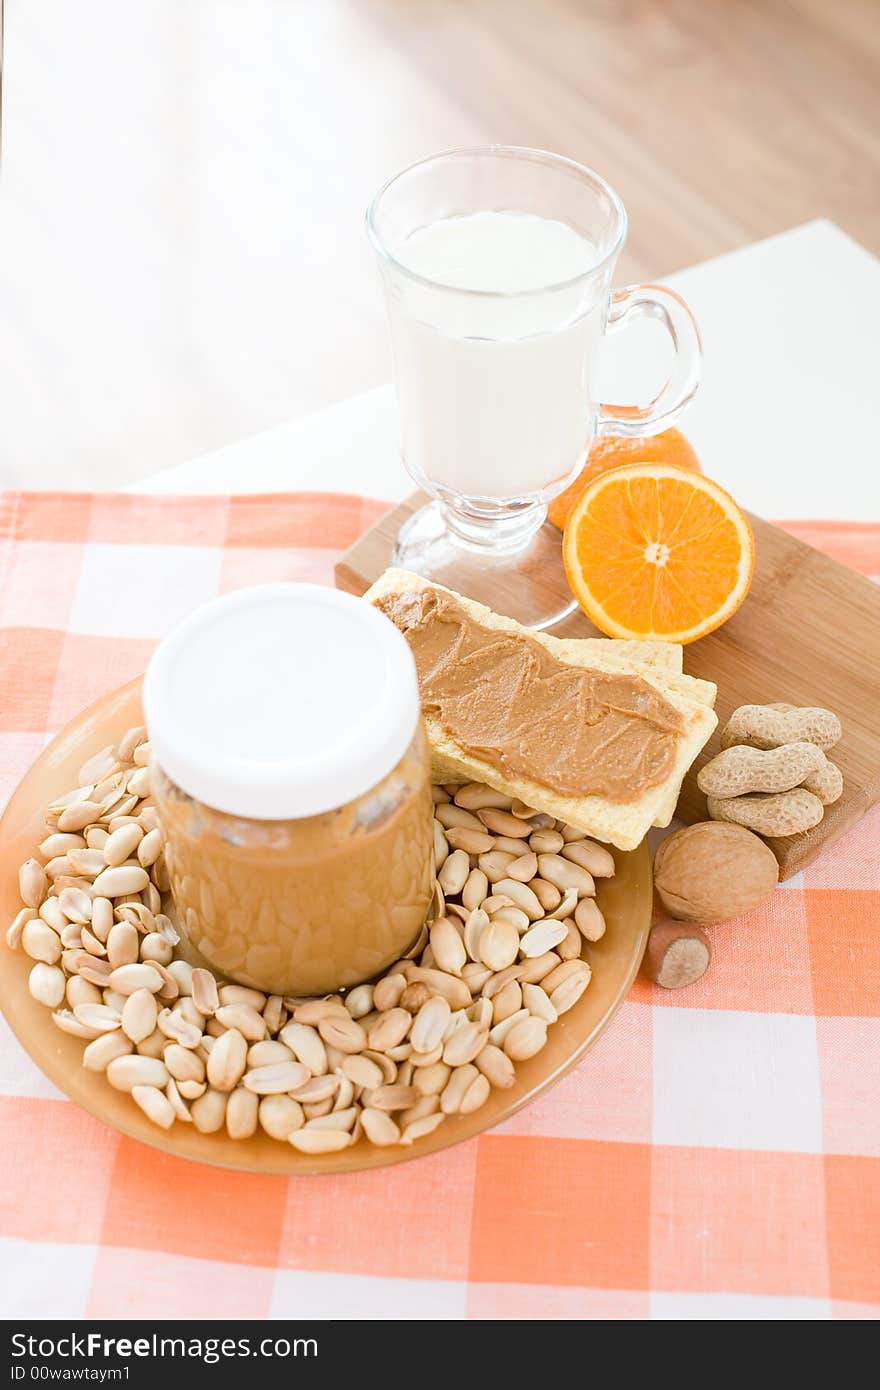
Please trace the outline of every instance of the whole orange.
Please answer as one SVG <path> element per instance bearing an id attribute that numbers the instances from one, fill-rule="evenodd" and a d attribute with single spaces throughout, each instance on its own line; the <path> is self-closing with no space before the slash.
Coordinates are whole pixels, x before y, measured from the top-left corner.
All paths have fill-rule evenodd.
<path id="1" fill-rule="evenodd" d="M 597 437 L 592 444 L 583 470 L 565 490 L 548 505 L 548 519 L 562 531 L 575 504 L 593 478 L 611 469 L 632 464 L 651 463 L 671 464 L 698 472 L 702 472 L 698 458 L 689 442 L 678 429 L 673 428 L 656 435 L 636 438 L 606 435 Z"/>

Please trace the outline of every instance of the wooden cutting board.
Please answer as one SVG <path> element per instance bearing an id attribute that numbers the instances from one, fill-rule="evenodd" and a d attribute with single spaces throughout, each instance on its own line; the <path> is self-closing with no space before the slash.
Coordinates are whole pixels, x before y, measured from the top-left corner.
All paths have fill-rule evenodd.
<path id="1" fill-rule="evenodd" d="M 859 819 L 880 797 L 880 589 L 864 577 L 844 567 L 760 518 L 751 517 L 758 554 L 751 593 L 737 614 L 718 631 L 685 648 L 685 671 L 718 684 L 716 707 L 721 727 L 739 704 L 784 702 L 827 707 L 839 714 L 844 735 L 830 755 L 844 773 L 844 791 L 839 801 L 826 809 L 821 825 L 804 834 L 770 841 L 785 879 L 800 870 Z M 394 541 L 401 526 L 426 499 L 417 493 L 381 518 L 336 564 L 337 587 L 361 595 L 390 564 Z M 685 780 L 677 814 L 686 823 L 706 818 L 706 801 L 696 784 L 696 771 L 719 748 L 717 731 Z M 552 629 L 556 635 L 582 637 L 601 635 L 579 610 Z M 546 574 L 547 592 L 561 600 L 570 597 L 560 560 L 559 570 Z M 501 588 L 491 606 L 504 615 L 509 609 Z M 558 542 L 560 534 L 547 524 L 547 530 Z"/>

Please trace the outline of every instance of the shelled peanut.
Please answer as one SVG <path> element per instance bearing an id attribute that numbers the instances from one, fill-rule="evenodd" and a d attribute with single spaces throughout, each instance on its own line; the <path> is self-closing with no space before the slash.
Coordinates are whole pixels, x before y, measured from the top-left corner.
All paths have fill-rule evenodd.
<path id="1" fill-rule="evenodd" d="M 309 1154 L 339 1151 L 364 1136 L 373 1145 L 413 1144 L 453 1115 L 475 1112 L 495 1089 L 514 1085 L 517 1063 L 536 1055 L 547 1041 L 547 1028 L 578 1001 L 590 982 L 590 966 L 581 956 L 583 941 L 598 941 L 606 927 L 594 897 L 596 879 L 614 874 L 612 853 L 570 827 L 479 784 L 434 788 L 436 885 L 433 916 L 406 958 L 394 962 L 379 980 L 321 1000 L 281 997 L 224 981 L 184 960 L 172 914 L 161 835 L 149 785 L 149 747 L 139 727 L 83 765 L 77 788 L 53 802 L 46 814 L 47 836 L 19 873 L 23 906 L 6 934 L 8 944 L 33 958 L 28 987 L 62 1030 L 84 1040 L 83 1066 L 103 1074 L 163 1130 L 178 1122 L 243 1140 L 260 1130 Z"/>

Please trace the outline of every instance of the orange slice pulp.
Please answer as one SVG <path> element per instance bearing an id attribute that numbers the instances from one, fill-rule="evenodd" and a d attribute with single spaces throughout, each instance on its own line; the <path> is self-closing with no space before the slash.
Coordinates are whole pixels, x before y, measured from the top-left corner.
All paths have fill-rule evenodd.
<path id="1" fill-rule="evenodd" d="M 613 637 L 689 643 L 717 628 L 737 610 L 748 592 L 754 568 L 754 538 L 745 514 L 727 492 L 704 476 L 670 464 L 644 463 L 615 469 L 592 479 L 572 509 L 563 534 L 563 561 L 570 586 L 583 611 L 602 632 Z"/>

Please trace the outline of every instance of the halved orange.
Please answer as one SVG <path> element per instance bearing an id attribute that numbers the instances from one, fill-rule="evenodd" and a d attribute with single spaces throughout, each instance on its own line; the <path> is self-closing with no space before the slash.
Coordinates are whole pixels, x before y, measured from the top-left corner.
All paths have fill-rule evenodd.
<path id="1" fill-rule="evenodd" d="M 748 592 L 754 568 L 754 537 L 745 515 L 729 494 L 708 478 L 673 465 L 645 463 L 618 468 L 594 478 L 570 512 L 563 536 L 563 558 L 568 581 L 583 611 L 601 631 L 612 637 L 689 643 L 719 627 L 737 610 Z"/>

